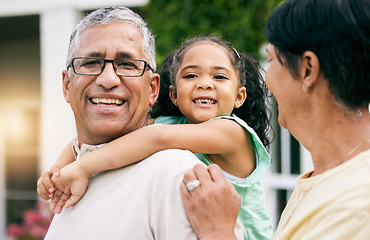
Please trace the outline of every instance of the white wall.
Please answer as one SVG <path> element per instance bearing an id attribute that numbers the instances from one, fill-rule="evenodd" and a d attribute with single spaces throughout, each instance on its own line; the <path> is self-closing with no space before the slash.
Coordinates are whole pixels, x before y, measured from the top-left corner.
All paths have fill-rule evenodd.
<path id="1" fill-rule="evenodd" d="M 47 170 L 55 161 L 65 145 L 75 136 L 75 126 L 72 112 L 63 97 L 62 86 L 62 70 L 65 69 L 65 62 L 69 39 L 69 36 L 73 30 L 75 24 L 81 17 L 80 12 L 72 8 L 65 7 L 61 8 L 51 8 L 40 13 L 41 69 L 41 137 L 40 141 L 41 145 L 41 157 L 40 172 Z"/>

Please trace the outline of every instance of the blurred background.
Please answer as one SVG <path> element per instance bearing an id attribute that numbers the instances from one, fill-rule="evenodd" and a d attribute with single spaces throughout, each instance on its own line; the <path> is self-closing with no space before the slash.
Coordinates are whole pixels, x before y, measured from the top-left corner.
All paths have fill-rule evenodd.
<path id="1" fill-rule="evenodd" d="M 39 200 L 36 190 L 36 182 L 41 173 L 50 168 L 66 144 L 76 136 L 72 111 L 64 100 L 62 93 L 62 71 L 65 65 L 69 37 L 76 23 L 87 13 L 99 7 L 118 5 L 127 6 L 147 20 L 156 38 L 158 68 L 167 54 L 176 48 L 187 38 L 211 34 L 221 36 L 233 44 L 239 52 L 250 52 L 266 70 L 266 61 L 265 50 L 266 44 L 264 28 L 265 22 L 273 8 L 284 1 L 281 0 L 152 0 L 51 0 L 0 0 L 0 216 L 0 239 L 7 239 L 7 229 L 13 231 L 9 236 L 17 237 L 14 231 L 23 231 L 25 226 L 35 229 L 38 217 L 30 217 L 30 211 L 41 212 L 45 219 L 49 220 L 49 213 L 40 204 L 36 204 Z M 276 121 L 277 112 L 274 100 L 271 96 L 270 107 L 272 112 L 273 134 L 274 141 L 270 148 L 272 159 L 272 165 L 265 178 L 266 195 L 269 213 L 275 226 L 296 182 L 296 176 L 311 169 L 309 153 L 285 130 L 280 128 Z M 30 234 L 31 239 L 38 239 L 38 236 Z"/>

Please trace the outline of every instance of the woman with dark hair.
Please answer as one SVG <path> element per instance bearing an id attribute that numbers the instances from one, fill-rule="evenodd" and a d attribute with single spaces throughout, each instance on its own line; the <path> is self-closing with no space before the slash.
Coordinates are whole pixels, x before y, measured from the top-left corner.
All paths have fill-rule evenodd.
<path id="1" fill-rule="evenodd" d="M 266 35 L 269 42 L 267 49 L 269 64 L 266 75 L 266 85 L 277 100 L 279 112 L 278 122 L 282 127 L 287 128 L 294 137 L 311 152 L 314 169 L 298 178 L 298 183 L 283 213 L 273 239 L 370 239 L 370 115 L 369 111 L 370 93 L 370 0 L 288 0 L 273 11 L 266 25 Z M 213 209 L 207 208 L 207 197 L 217 190 L 215 186 L 208 188 L 201 180 L 202 189 L 188 197 L 183 190 L 183 198 L 190 221 L 198 223 L 198 231 L 207 231 L 207 224 L 213 224 L 209 221 L 203 221 Z M 210 172 L 198 166 L 195 170 L 186 173 L 187 176 L 193 175 L 202 180 L 215 178 L 219 173 L 215 171 Z M 218 206 L 217 213 L 221 214 L 223 208 Z"/>

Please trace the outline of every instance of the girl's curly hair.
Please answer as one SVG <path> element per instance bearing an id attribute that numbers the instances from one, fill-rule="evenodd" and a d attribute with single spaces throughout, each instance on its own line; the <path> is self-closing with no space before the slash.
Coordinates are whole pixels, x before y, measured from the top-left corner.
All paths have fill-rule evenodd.
<path id="1" fill-rule="evenodd" d="M 150 117 L 155 118 L 161 116 L 183 116 L 178 107 L 173 104 L 169 97 L 169 86 L 171 85 L 175 86 L 175 81 L 174 77 L 179 67 L 186 52 L 190 46 L 196 43 L 209 41 L 220 45 L 226 48 L 231 61 L 240 78 L 240 86 L 246 87 L 247 99 L 240 108 L 234 108 L 233 113 L 246 122 L 249 126 L 253 128 L 263 143 L 266 147 L 271 143 L 268 135 L 271 128 L 269 118 L 269 112 L 267 108 L 267 95 L 268 91 L 263 78 L 260 72 L 262 69 L 258 62 L 249 55 L 247 54 L 239 54 L 231 45 L 231 44 L 217 37 L 197 37 L 186 41 L 182 45 L 178 50 L 170 53 L 164 61 L 159 72 L 161 79 L 159 98 L 150 111 Z"/>

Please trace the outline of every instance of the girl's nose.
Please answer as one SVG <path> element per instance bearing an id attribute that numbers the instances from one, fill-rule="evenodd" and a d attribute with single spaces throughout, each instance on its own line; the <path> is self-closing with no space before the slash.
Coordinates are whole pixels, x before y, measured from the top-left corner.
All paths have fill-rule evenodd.
<path id="1" fill-rule="evenodd" d="M 201 80 L 197 82 L 196 87 L 199 89 L 205 89 L 203 90 L 209 89 L 213 89 L 214 87 L 214 86 L 211 81 L 205 80 Z"/>

